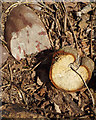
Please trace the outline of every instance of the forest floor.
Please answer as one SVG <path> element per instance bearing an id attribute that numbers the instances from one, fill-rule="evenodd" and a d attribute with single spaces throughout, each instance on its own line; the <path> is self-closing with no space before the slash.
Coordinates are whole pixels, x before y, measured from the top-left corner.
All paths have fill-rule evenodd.
<path id="1" fill-rule="evenodd" d="M 80 119 L 85 118 L 89 120 L 96 119 L 96 104 L 93 108 L 93 101 L 96 103 L 96 3 L 84 2 L 57 2 L 51 3 L 45 2 L 41 2 L 40 5 L 42 9 L 41 10 L 35 9 L 31 4 L 25 4 L 29 7 L 34 10 L 35 13 L 39 16 L 45 27 L 47 31 L 48 36 L 51 42 L 52 49 L 44 54 L 40 53 L 36 55 L 29 55 L 24 59 L 17 61 L 10 53 L 7 59 L 2 65 L 0 69 L 1 77 L 0 88 L 2 91 L 2 95 L 0 95 L 0 99 L 2 103 L 2 106 L 0 106 L 0 111 L 2 111 L 2 118 L 14 118 L 14 120 L 17 118 L 30 118 L 28 119 L 37 118 L 41 118 L 48 119 L 52 118 L 73 119 Z M 85 55 L 89 57 L 94 61 L 95 65 L 91 80 L 89 81 L 88 86 L 93 96 L 93 100 L 92 98 L 87 88 L 83 88 L 81 91 L 69 93 L 65 91 L 62 91 L 54 87 L 50 81 L 49 77 L 49 73 L 50 67 L 52 60 L 52 56 L 48 56 L 48 54 L 53 53 L 64 46 L 70 46 L 78 49 L 79 55 Z M 7 2 L 3 2 L 2 5 L 2 12 L 3 16 L 2 21 L 2 34 L 0 39 L 5 47 L 8 45 L 4 41 L 3 34 L 4 36 L 4 25 L 6 21 L 6 17 L 7 15 L 6 11 L 9 6 L 16 3 Z M 47 59 L 43 61 L 46 57 Z"/>

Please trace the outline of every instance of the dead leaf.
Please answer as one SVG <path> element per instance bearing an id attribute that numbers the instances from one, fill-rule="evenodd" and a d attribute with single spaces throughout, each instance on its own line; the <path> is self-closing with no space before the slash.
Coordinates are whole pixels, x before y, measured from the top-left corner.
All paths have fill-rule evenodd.
<path id="1" fill-rule="evenodd" d="M 61 113 L 61 111 L 58 105 L 54 102 L 55 109 L 57 113 Z"/>

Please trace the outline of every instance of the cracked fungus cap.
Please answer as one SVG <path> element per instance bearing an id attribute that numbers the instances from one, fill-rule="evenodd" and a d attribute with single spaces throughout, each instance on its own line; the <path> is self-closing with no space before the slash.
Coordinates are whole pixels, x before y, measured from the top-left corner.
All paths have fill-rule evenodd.
<path id="1" fill-rule="evenodd" d="M 39 18 L 36 14 L 32 9 L 28 7 L 23 5 L 20 5 L 16 7 L 12 9 L 12 10 L 8 16 L 7 23 L 6 21 L 5 28 L 5 40 L 7 41 L 8 45 L 8 47 L 14 57 L 18 60 L 25 57 L 26 54 L 29 55 L 33 53 L 33 54 L 38 53 L 44 50 L 49 49 L 50 49 L 51 46 L 50 43 L 46 30 L 43 24 Z"/>
<path id="2" fill-rule="evenodd" d="M 72 92 L 79 91 L 84 87 L 85 87 L 84 80 L 87 84 L 91 78 L 93 70 L 94 70 L 94 64 L 93 60 L 92 60 L 88 57 L 82 57 L 82 61 L 80 61 L 81 64 L 76 63 L 76 50 L 72 48 L 68 47 L 67 47 L 63 48 L 64 49 L 57 51 L 59 52 L 54 53 L 52 63 L 50 68 L 49 77 L 54 86 L 57 88 L 68 91 L 68 92 Z"/>

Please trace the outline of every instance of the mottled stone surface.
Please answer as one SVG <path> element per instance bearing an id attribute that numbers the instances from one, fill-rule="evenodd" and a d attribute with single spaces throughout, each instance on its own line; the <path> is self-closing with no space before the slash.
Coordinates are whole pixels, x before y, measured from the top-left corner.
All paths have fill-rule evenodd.
<path id="1" fill-rule="evenodd" d="M 2 65 L 7 59 L 9 55 L 6 49 L 3 47 L 1 41 L 0 44 L 0 68 Z"/>
<path id="2" fill-rule="evenodd" d="M 26 54 L 30 54 L 34 53 L 32 54 L 38 53 L 44 50 L 49 49 L 50 49 L 51 45 L 50 47 L 50 42 L 43 24 L 39 18 L 33 11 L 33 10 L 28 7 L 24 6 L 25 5 L 21 5 L 16 7 L 11 11 L 11 13 L 8 17 L 8 19 L 5 26 L 5 38 L 8 44 L 8 48 L 9 48 L 13 56 L 18 60 L 20 60 L 20 59 L 25 57 Z"/>

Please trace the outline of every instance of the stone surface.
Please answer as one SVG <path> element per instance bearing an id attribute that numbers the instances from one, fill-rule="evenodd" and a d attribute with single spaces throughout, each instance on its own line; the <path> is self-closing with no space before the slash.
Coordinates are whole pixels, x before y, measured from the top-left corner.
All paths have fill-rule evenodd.
<path id="1" fill-rule="evenodd" d="M 9 55 L 6 49 L 3 47 L 1 41 L 0 44 L 0 68 L 2 65 L 7 59 Z"/>
<path id="2" fill-rule="evenodd" d="M 32 54 L 38 53 L 44 50 L 49 49 L 51 48 L 50 42 L 43 24 L 39 18 L 33 11 L 32 9 L 26 6 L 22 5 L 21 5 L 14 8 L 13 9 L 8 17 L 8 19 L 5 26 L 5 38 L 8 44 L 8 48 L 9 48 L 13 56 L 18 60 L 25 57 L 26 54 L 29 54 L 27 55 L 34 53 Z"/>

